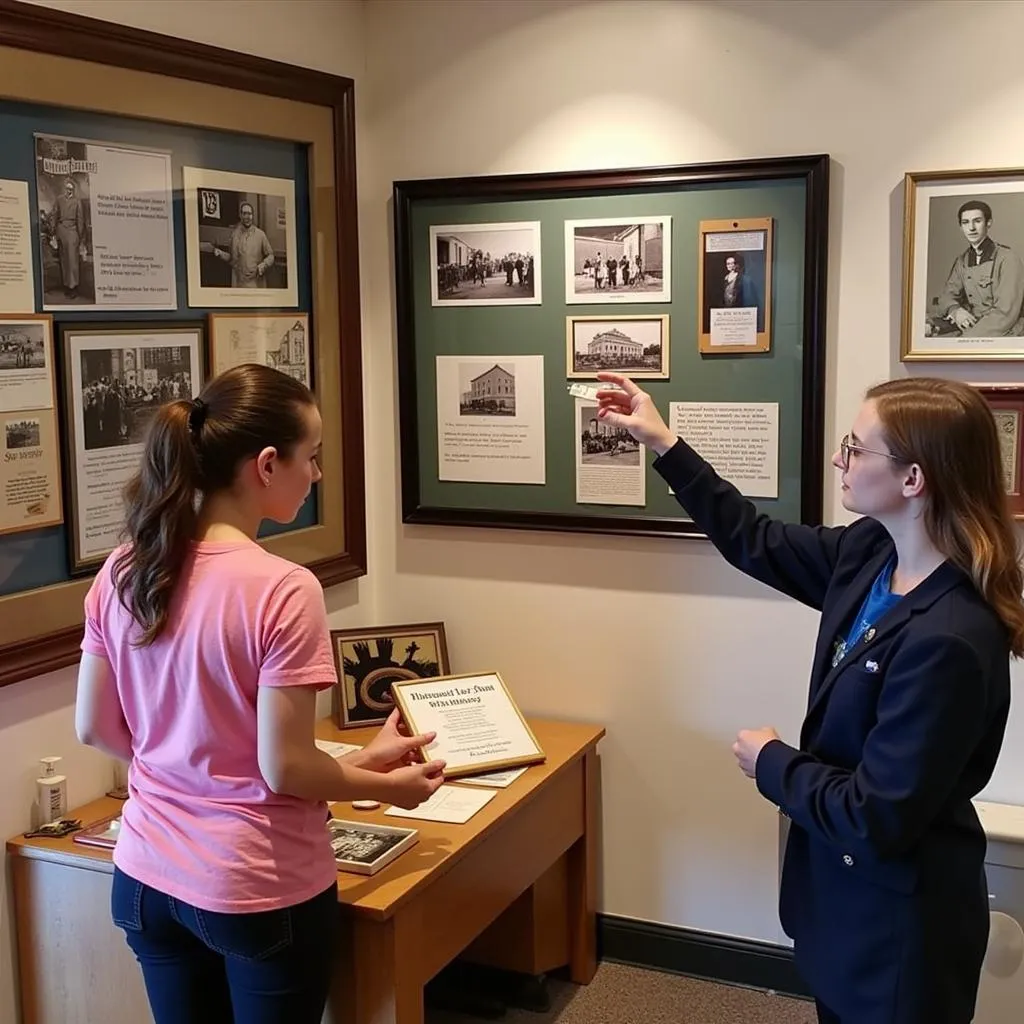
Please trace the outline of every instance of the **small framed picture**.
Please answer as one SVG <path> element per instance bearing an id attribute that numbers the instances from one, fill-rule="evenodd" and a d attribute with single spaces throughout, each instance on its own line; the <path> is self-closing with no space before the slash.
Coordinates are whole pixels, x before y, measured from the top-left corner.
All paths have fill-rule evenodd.
<path id="1" fill-rule="evenodd" d="M 450 668 L 443 622 L 331 630 L 332 644 L 339 681 L 333 692 L 333 711 L 336 724 L 341 729 L 381 725 L 395 707 L 391 687 L 396 681 L 432 678 L 449 674 Z"/>
<path id="2" fill-rule="evenodd" d="M 328 819 L 327 827 L 336 862 L 341 870 L 364 875 L 373 875 L 418 842 L 418 830 L 407 828 L 333 818 Z"/>
<path id="3" fill-rule="evenodd" d="M 209 313 L 208 324 L 211 376 L 216 376 L 230 368 L 245 363 L 261 363 L 272 367 L 295 378 L 307 386 L 311 387 L 309 317 L 306 313 L 225 313 Z"/>
<path id="4" fill-rule="evenodd" d="M 451 779 L 543 763 L 547 756 L 498 672 L 454 675 L 435 679 L 397 681 L 393 687 L 394 699 L 411 734 L 435 733 L 434 742 L 420 750 L 424 761 L 439 759 L 445 762 L 444 776 Z"/>
<path id="5" fill-rule="evenodd" d="M 1005 490 L 1015 519 L 1024 520 L 1024 450 L 1021 443 L 1024 430 L 1024 385 L 999 385 L 977 384 L 973 385 L 987 401 L 995 419 L 1000 443 Z"/>
<path id="6" fill-rule="evenodd" d="M 566 320 L 566 377 L 572 379 L 594 379 L 599 371 L 614 371 L 639 379 L 669 379 L 669 316 L 664 315 L 610 316 L 569 316 Z"/>
<path id="7" fill-rule="evenodd" d="M 159 407 L 169 401 L 194 399 L 203 387 L 204 351 L 204 324 L 172 321 L 133 324 L 121 321 L 101 323 L 91 321 L 60 326 L 64 368 L 65 448 L 69 467 L 67 485 L 69 517 L 69 568 L 72 575 L 93 572 L 121 540 L 125 517 L 123 489 L 139 468 L 148 424 Z"/>
<path id="8" fill-rule="evenodd" d="M 746 218 L 731 220 L 710 220 L 700 222 L 700 242 L 698 266 L 700 307 L 698 328 L 699 352 L 707 354 L 741 354 L 767 352 L 771 346 L 772 246 L 772 218 Z"/>
<path id="9" fill-rule="evenodd" d="M 635 217 L 620 217 L 565 221 L 565 276 L 567 304 L 655 303 L 671 301 L 671 216 Z"/>
<path id="10" fill-rule="evenodd" d="M 540 222 L 507 222 L 430 226 L 430 243 L 432 306 L 441 307 L 500 305 L 541 305 Z"/>
<path id="11" fill-rule="evenodd" d="M 903 290 L 901 360 L 1024 360 L 1024 169 L 911 172 L 905 176 Z"/>

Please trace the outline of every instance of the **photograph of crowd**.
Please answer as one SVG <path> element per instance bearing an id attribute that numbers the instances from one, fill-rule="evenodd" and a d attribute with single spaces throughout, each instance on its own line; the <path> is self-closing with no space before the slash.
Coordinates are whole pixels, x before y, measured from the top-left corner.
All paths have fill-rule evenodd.
<path id="1" fill-rule="evenodd" d="M 192 379 L 191 352 L 188 346 L 88 349 L 80 352 L 84 443 L 86 451 L 142 442 L 151 415 L 161 404 L 175 399 L 192 397 Z"/>
<path id="2" fill-rule="evenodd" d="M 541 300 L 540 271 L 540 227 L 539 223 L 486 224 L 431 227 L 432 301 L 434 306 L 539 304 Z"/>

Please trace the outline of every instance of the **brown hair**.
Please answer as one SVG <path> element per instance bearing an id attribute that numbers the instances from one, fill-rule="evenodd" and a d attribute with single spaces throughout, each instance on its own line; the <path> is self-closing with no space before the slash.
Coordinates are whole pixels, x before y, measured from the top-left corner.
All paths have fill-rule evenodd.
<path id="1" fill-rule="evenodd" d="M 210 381 L 196 400 L 174 400 L 156 409 L 147 431 L 141 467 L 124 490 L 127 507 L 126 546 L 112 566 L 119 599 L 142 630 L 137 646 L 152 645 L 166 627 L 172 597 L 197 527 L 197 495 L 209 495 L 232 486 L 241 462 L 268 447 L 274 447 L 282 458 L 289 458 L 307 432 L 303 409 L 316 403 L 312 394 L 300 381 L 260 363 L 233 367 Z"/>
<path id="2" fill-rule="evenodd" d="M 978 391 L 964 383 L 937 378 L 915 377 L 888 381 L 867 390 L 866 399 L 874 400 L 890 452 L 901 461 L 920 465 L 928 486 L 924 520 L 929 536 L 941 553 L 971 576 L 976 587 L 1006 627 L 1012 653 L 1017 657 L 1024 655 L 1024 576 L 1020 563 L 1015 528 L 1006 495 L 997 427 L 989 406 Z"/>

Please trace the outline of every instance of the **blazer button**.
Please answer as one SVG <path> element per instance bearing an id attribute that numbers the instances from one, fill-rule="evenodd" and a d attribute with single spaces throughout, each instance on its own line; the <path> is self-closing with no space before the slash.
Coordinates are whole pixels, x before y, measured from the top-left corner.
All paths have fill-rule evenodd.
<path id="1" fill-rule="evenodd" d="M 842 859 L 844 864 L 849 867 L 854 865 L 854 860 L 852 856 L 848 854 L 844 854 Z"/>

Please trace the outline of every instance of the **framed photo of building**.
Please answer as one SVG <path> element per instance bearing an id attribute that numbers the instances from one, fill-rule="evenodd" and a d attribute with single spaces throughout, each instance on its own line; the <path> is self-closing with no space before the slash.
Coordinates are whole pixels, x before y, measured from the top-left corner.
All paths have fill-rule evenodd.
<path id="1" fill-rule="evenodd" d="M 287 313 L 288 343 L 275 349 L 282 368 L 299 376 L 305 329 L 306 378 L 315 388 L 322 419 L 325 473 L 291 524 L 262 524 L 258 540 L 268 551 L 309 568 L 325 587 L 366 574 L 366 548 L 360 305 L 353 80 L 131 28 L 34 5 L 0 2 L 0 201 L 9 215 L 7 313 L 24 324 L 4 324 L 0 375 L 0 443 L 19 470 L 0 485 L 8 503 L 0 520 L 0 688 L 79 662 L 84 601 L 91 577 L 119 532 L 120 487 L 138 458 L 141 424 L 159 386 L 192 394 L 209 370 L 209 315 L 225 310 L 272 316 Z M 38 365 L 48 324 L 28 314 L 50 308 L 58 313 L 53 359 Z M 237 339 L 267 357 L 276 346 L 255 325 Z M 145 391 L 147 408 L 131 407 Z"/>
<path id="2" fill-rule="evenodd" d="M 904 205 L 903 305 L 901 329 L 901 360 L 1024 360 L 1024 169 L 915 172 L 904 176 Z"/>
<path id="3" fill-rule="evenodd" d="M 309 317 L 306 313 L 210 313 L 208 321 L 211 376 L 215 376 L 234 366 L 246 363 L 259 363 L 271 366 L 311 387 Z"/>
<path id="4" fill-rule="evenodd" d="M 138 470 L 148 424 L 161 405 L 179 399 L 191 400 L 200 393 L 204 376 L 203 325 L 175 323 L 129 325 L 117 323 L 64 325 L 61 330 L 64 372 L 64 405 L 68 411 L 65 447 L 70 469 L 68 483 L 70 570 L 73 574 L 94 570 L 119 543 L 125 520 L 123 488 Z"/>
<path id="5" fill-rule="evenodd" d="M 570 379 L 594 379 L 597 373 L 605 370 L 621 373 L 635 379 L 670 379 L 669 315 L 647 315 L 631 316 L 570 316 L 566 318 L 566 377 Z"/>
<path id="6" fill-rule="evenodd" d="M 740 354 L 768 352 L 771 346 L 773 254 L 772 217 L 701 221 L 699 232 L 698 286 L 699 304 L 699 351 L 706 354 Z"/>
<path id="7" fill-rule="evenodd" d="M 702 533 L 657 475 L 648 452 L 590 426 L 590 413 L 578 409 L 576 399 L 596 400 L 587 388 L 603 368 L 636 377 L 666 420 L 674 403 L 701 410 L 702 440 L 723 476 L 750 474 L 749 451 L 735 441 L 736 410 L 781 409 L 771 443 L 778 448 L 777 489 L 762 488 L 754 499 L 762 513 L 793 522 L 821 524 L 825 468 L 824 379 L 829 157 L 816 155 L 708 164 L 401 181 L 394 183 L 397 340 L 403 522 L 462 527 L 690 537 Z M 546 296 L 542 306 L 481 306 L 460 316 L 433 303 L 438 224 L 487 225 L 521 221 L 526 216 L 540 223 L 545 249 Z M 727 259 L 740 253 L 754 293 Z M 702 350 L 701 335 L 710 345 L 714 310 L 714 357 Z"/>
<path id="8" fill-rule="evenodd" d="M 1004 484 L 1014 518 L 1018 520 L 1024 520 L 1024 433 L 1024 385 L 1003 385 L 975 384 L 974 386 L 985 398 L 993 414 L 996 423 L 1001 449 Z"/>
<path id="9" fill-rule="evenodd" d="M 332 645 L 339 682 L 333 690 L 332 709 L 336 724 L 342 729 L 382 724 L 395 707 L 391 686 L 398 680 L 423 679 L 449 674 L 450 666 L 443 622 L 331 630 Z"/>
<path id="10" fill-rule="evenodd" d="M 565 283 L 567 304 L 601 304 L 670 302 L 672 290 L 672 261 L 671 216 L 625 216 L 567 220 L 565 224 Z"/>

